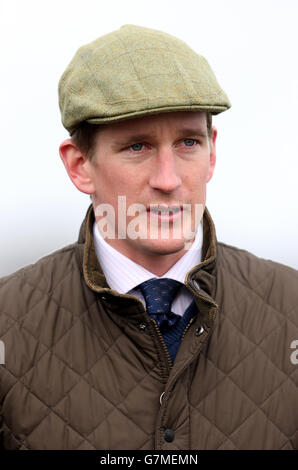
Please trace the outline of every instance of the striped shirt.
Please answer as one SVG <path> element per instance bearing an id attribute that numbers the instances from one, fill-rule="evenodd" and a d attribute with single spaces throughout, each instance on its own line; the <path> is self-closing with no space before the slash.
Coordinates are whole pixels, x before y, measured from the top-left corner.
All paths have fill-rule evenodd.
<path id="1" fill-rule="evenodd" d="M 110 288 L 122 294 L 130 294 L 135 296 L 140 299 L 146 306 L 144 298 L 140 290 L 137 286 L 141 283 L 150 279 L 160 278 L 124 255 L 107 243 L 102 236 L 97 226 L 96 222 L 94 222 L 93 229 L 93 236 L 96 253 L 103 272 Z M 195 239 L 190 249 L 161 277 L 164 278 L 170 278 L 180 282 L 181 286 L 173 302 L 171 310 L 178 315 L 182 315 L 193 300 L 193 296 L 189 290 L 184 284 L 186 275 L 192 268 L 201 262 L 203 238 L 203 218 L 198 228 Z"/>

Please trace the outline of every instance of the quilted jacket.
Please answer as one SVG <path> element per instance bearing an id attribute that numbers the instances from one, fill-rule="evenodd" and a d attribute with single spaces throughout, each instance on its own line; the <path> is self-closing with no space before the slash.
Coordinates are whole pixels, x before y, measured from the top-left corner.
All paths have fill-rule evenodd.
<path id="1" fill-rule="evenodd" d="M 5 346 L 5 364 L 0 365 L 0 446 L 5 449 L 225 449 L 298 449 L 298 366 L 291 358 L 291 343 L 298 339 L 298 271 L 274 262 L 258 258 L 246 251 L 217 242 L 214 225 L 207 208 L 204 213 L 203 261 L 187 274 L 186 284 L 195 297 L 199 313 L 186 329 L 173 365 L 158 327 L 148 316 L 141 301 L 131 295 L 122 295 L 109 288 L 97 259 L 92 238 L 93 210 L 91 205 L 80 229 L 79 240 L 0 280 L 0 338 Z"/>

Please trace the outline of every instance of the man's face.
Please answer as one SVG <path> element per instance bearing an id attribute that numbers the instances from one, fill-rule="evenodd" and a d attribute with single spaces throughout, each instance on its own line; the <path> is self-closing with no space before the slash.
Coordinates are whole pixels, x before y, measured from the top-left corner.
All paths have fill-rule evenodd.
<path id="1" fill-rule="evenodd" d="M 177 231 L 178 218 L 182 221 L 183 213 L 191 222 L 192 231 L 199 221 L 195 219 L 195 206 L 200 204 L 203 211 L 206 201 L 206 184 L 211 179 L 215 164 L 215 150 L 216 130 L 213 129 L 212 137 L 208 137 L 206 114 L 202 112 L 173 112 L 127 120 L 102 126 L 99 132 L 92 163 L 86 162 L 86 168 L 92 182 L 94 213 L 100 213 L 96 210 L 101 203 L 110 204 L 115 210 L 116 239 L 105 239 L 116 249 L 137 262 L 145 256 L 154 257 L 162 255 L 172 255 L 177 259 L 184 254 L 185 242 L 189 237 L 183 229 Z M 141 204 L 144 209 L 140 214 L 140 220 L 147 223 L 147 229 L 142 232 L 143 238 L 132 239 L 129 235 L 129 223 L 140 213 L 132 212 L 126 219 L 125 225 L 127 229 L 126 238 L 117 239 L 118 227 L 118 205 L 120 196 L 125 196 L 127 210 L 133 203 Z M 158 222 L 158 232 L 153 239 L 150 232 L 151 223 L 156 228 Z M 161 227 L 168 225 L 168 235 L 161 234 Z M 162 207 L 174 209 L 168 213 L 160 210 Z M 150 211 L 150 206 L 154 205 L 155 209 Z M 96 217 L 98 222 L 101 217 Z"/>

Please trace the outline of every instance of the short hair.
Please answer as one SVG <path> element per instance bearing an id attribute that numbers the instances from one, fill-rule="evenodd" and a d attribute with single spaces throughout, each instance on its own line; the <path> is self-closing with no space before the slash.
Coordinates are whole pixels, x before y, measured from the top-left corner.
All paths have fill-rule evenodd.
<path id="1" fill-rule="evenodd" d="M 95 150 L 96 138 L 99 133 L 100 128 L 105 125 L 99 124 L 91 124 L 86 121 L 82 121 L 71 136 L 72 141 L 87 158 L 93 164 L 94 150 Z M 208 137 L 211 138 L 212 136 L 212 113 L 206 112 L 207 125 L 207 129 Z"/>

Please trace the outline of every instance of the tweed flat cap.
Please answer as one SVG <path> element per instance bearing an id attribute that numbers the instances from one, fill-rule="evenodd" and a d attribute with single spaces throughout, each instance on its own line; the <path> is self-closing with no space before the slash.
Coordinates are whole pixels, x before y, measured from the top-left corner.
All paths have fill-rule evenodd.
<path id="1" fill-rule="evenodd" d="M 119 29 L 105 35 L 86 45 L 80 47 L 63 74 L 59 82 L 59 106 L 64 127 L 72 134 L 79 124 L 84 121 L 95 124 L 106 123 L 150 114 L 177 111 L 206 111 L 217 114 L 227 110 L 231 105 L 228 98 L 219 85 L 206 59 L 192 50 L 189 46 L 179 39 L 164 32 L 133 25 L 124 25 Z"/>

